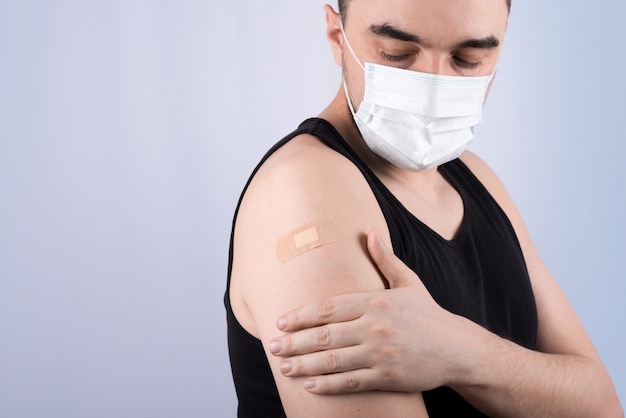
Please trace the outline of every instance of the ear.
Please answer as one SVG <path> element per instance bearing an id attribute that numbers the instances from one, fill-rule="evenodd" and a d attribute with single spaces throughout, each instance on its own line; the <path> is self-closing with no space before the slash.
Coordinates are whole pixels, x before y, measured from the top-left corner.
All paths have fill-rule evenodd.
<path id="1" fill-rule="evenodd" d="M 341 67 L 343 63 L 343 36 L 341 32 L 340 20 L 341 16 L 330 5 L 326 4 L 324 8 L 326 16 L 326 22 L 327 26 L 326 33 L 328 41 L 329 41 L 335 62 Z"/>

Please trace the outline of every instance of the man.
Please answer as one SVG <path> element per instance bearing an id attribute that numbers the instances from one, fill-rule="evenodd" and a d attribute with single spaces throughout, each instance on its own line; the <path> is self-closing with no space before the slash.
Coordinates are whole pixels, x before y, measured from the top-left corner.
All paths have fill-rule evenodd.
<path id="1" fill-rule="evenodd" d="M 272 149 L 258 166 L 245 189 L 233 225 L 228 290 L 226 296 L 232 369 L 239 398 L 239 416 L 339 417 L 384 416 L 624 416 L 611 382 L 578 318 L 535 251 L 517 210 L 497 177 L 478 157 L 464 150 L 481 115 L 482 105 L 493 77 L 507 24 L 510 3 L 505 0 L 353 0 L 339 3 L 339 14 L 326 5 L 327 34 L 335 60 L 343 69 L 343 82 L 332 104 Z M 288 334 L 276 338 L 277 327 Z"/>

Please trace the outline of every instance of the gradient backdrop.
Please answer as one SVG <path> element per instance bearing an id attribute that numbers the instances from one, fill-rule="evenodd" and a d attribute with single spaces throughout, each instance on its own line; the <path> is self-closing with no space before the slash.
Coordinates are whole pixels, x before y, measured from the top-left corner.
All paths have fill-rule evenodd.
<path id="1" fill-rule="evenodd" d="M 223 306 L 231 216 L 243 184 L 263 152 L 306 117 L 316 115 L 339 88 L 340 76 L 325 40 L 322 1 L 184 0 L 0 0 L 0 417 L 129 418 L 234 417 L 236 402 L 228 365 Z M 486 121 L 471 147 L 495 168 L 517 202 L 541 254 L 573 303 L 613 377 L 622 401 L 626 402 L 624 271 L 626 223 L 626 156 L 624 56 L 626 1 L 515 0 L 500 70 L 487 105 Z"/>

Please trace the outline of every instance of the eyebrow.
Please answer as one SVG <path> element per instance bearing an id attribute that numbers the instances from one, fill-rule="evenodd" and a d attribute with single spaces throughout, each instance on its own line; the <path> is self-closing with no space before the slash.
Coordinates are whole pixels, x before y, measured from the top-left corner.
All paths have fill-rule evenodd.
<path id="1" fill-rule="evenodd" d="M 372 24 L 369 28 L 370 32 L 373 34 L 403 41 L 414 42 L 412 43 L 422 44 L 421 39 L 416 35 L 411 34 L 396 28 L 391 25 L 387 23 L 380 25 Z"/>
<path id="2" fill-rule="evenodd" d="M 492 49 L 498 47 L 500 43 L 498 39 L 495 36 L 491 35 L 485 38 L 477 39 L 471 39 L 463 41 L 459 43 L 455 46 L 455 49 L 473 48 L 478 49 Z"/>
<path id="3" fill-rule="evenodd" d="M 379 25 L 375 24 L 369 25 L 369 31 L 374 35 L 386 37 L 402 41 L 412 42 L 418 44 L 423 44 L 422 40 L 419 36 L 401 30 L 387 23 Z M 491 35 L 484 38 L 474 39 L 468 39 L 460 42 L 454 46 L 454 49 L 474 48 L 475 49 L 492 49 L 499 46 L 500 42 L 495 36 Z"/>

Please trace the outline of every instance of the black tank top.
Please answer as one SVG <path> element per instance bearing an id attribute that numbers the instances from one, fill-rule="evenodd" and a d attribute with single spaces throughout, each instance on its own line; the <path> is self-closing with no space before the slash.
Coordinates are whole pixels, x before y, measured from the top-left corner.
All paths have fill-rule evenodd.
<path id="1" fill-rule="evenodd" d="M 307 119 L 297 130 L 276 144 L 265 156 L 254 171 L 240 198 L 233 222 L 233 232 L 241 199 L 254 175 L 269 156 L 295 136 L 306 133 L 317 137 L 326 145 L 349 159 L 362 173 L 374 193 L 388 226 L 394 251 L 398 257 L 417 273 L 433 297 L 443 308 L 472 320 L 496 334 L 534 350 L 537 330 L 537 318 L 535 302 L 525 262 L 516 235 L 508 218 L 490 194 L 462 161 L 457 159 L 438 167 L 439 171 L 461 195 L 464 206 L 464 218 L 457 234 L 452 240 L 447 241 L 415 217 L 402 205 L 346 143 L 330 123 L 323 119 Z M 225 299 L 231 367 L 239 403 L 238 417 L 281 417 L 285 415 L 271 371 L 260 341 L 248 333 L 235 318 L 231 307 L 228 290 L 233 258 L 233 235 L 231 234 L 228 274 L 228 284 Z M 450 388 L 442 387 L 422 394 L 430 417 L 474 417 L 484 416 Z"/>

